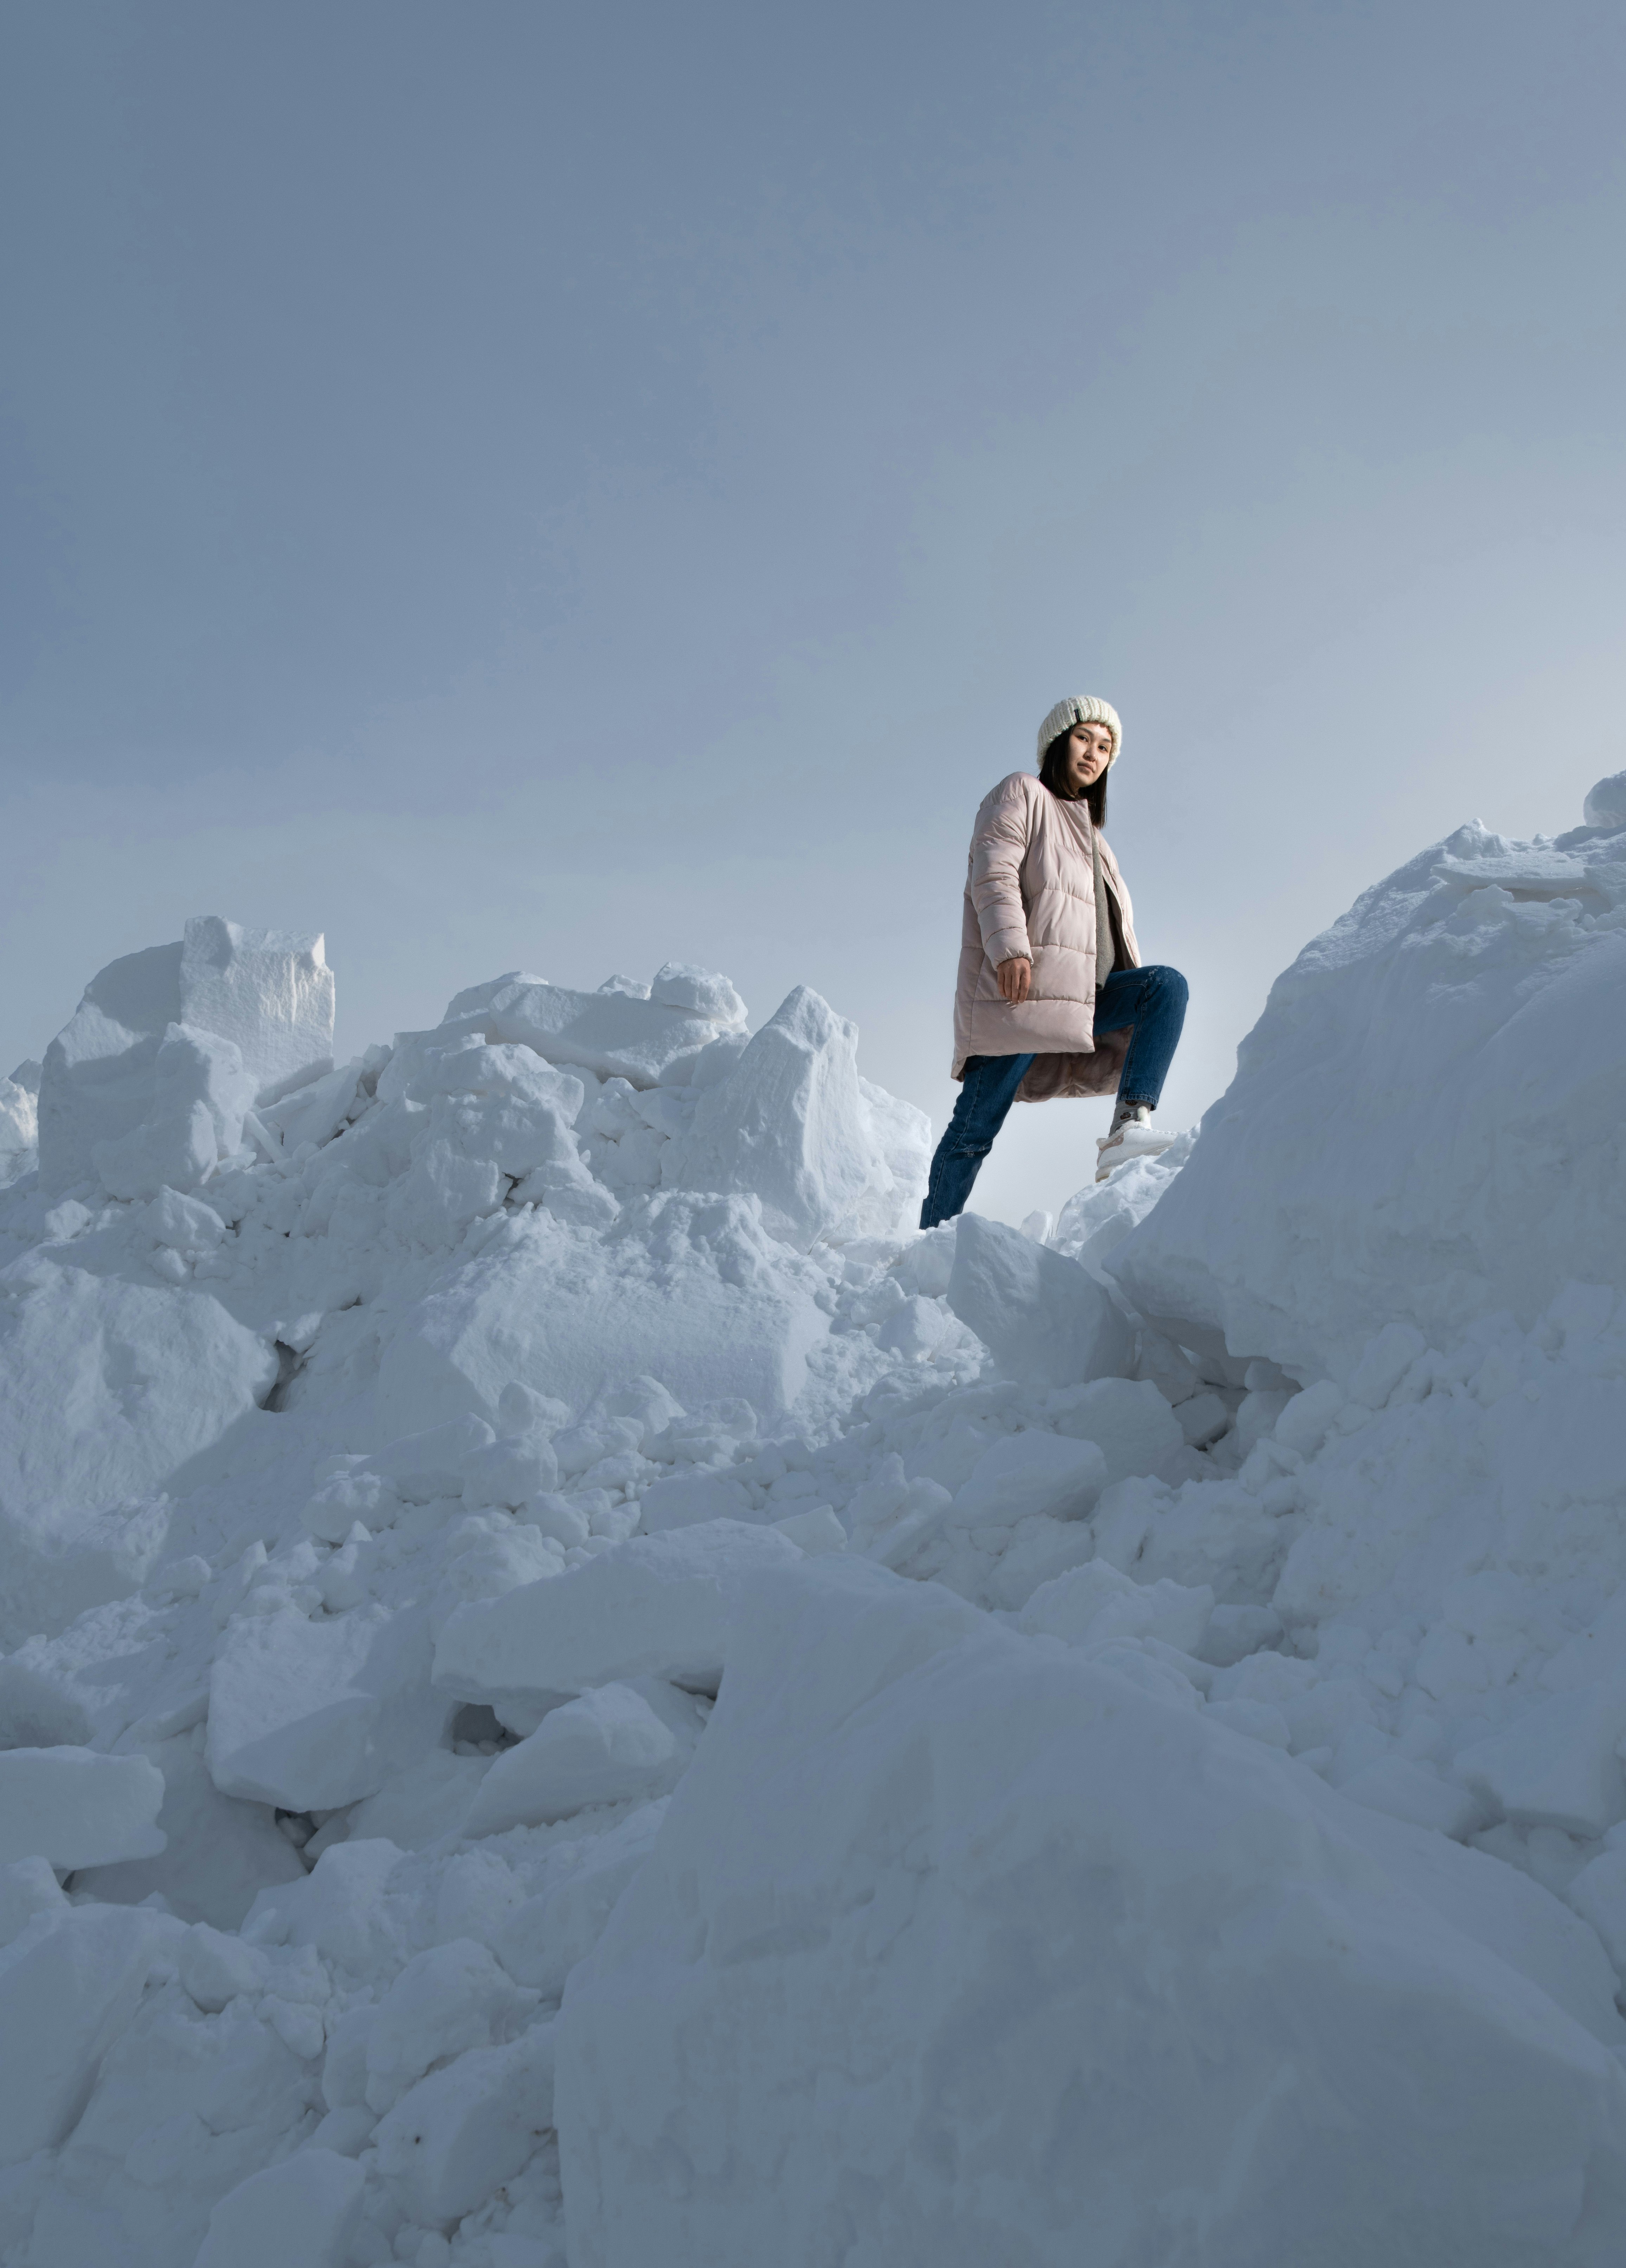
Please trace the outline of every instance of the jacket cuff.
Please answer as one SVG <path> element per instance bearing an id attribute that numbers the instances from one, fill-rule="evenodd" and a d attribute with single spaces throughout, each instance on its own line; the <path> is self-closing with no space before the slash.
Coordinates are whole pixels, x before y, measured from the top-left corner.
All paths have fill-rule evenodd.
<path id="1" fill-rule="evenodd" d="M 995 932 L 985 939 L 985 952 L 989 961 L 996 968 L 1006 961 L 1014 958 L 1033 959 L 1026 932 L 1019 930 L 1009 930 Z"/>

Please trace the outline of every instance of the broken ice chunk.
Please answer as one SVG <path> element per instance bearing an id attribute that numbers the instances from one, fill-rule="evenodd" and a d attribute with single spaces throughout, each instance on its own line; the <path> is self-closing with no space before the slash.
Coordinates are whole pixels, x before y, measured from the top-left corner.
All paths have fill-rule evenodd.
<path id="1" fill-rule="evenodd" d="M 647 996 L 657 1004 L 704 1016 L 725 1027 L 743 1026 L 748 1018 L 746 1005 L 728 976 L 689 964 L 669 961 L 657 972 Z"/>
<path id="2" fill-rule="evenodd" d="M 868 1189 L 892 1178 L 879 1151 L 858 1081 L 856 1027 L 838 1015 L 817 993 L 799 985 L 750 1041 L 728 1079 L 702 1091 L 688 1130 L 675 1137 L 661 1164 L 665 1187 L 752 1194 L 760 1199 L 769 1233 L 803 1250 L 851 1214 Z"/>
<path id="3" fill-rule="evenodd" d="M 470 1837 L 502 1833 L 514 1826 L 551 1823 L 592 1805 L 610 1803 L 649 1791 L 676 1751 L 676 1738 L 640 1695 L 624 1683 L 611 1683 L 590 1691 L 546 1716 L 536 1733 L 494 1760 L 477 1795 L 462 1831 Z"/>
<path id="4" fill-rule="evenodd" d="M 115 1197 L 126 1199 L 157 1197 L 165 1188 L 188 1191 L 206 1179 L 221 1159 L 232 1156 L 241 1144 L 244 1118 L 253 1101 L 253 1080 L 233 1042 L 178 1023 L 169 1026 L 152 1059 L 151 1100 L 144 1117 L 122 1137 L 92 1145 L 91 1161 L 104 1187 Z"/>
<path id="5" fill-rule="evenodd" d="M 1016 1626 L 1029 1635 L 1049 1634 L 1073 1645 L 1097 1646 L 1116 1638 L 1149 1637 L 1194 1657 L 1213 1609 L 1213 1593 L 1208 1586 L 1184 1587 L 1166 1578 L 1144 1586 L 1098 1557 L 1046 1581 L 1035 1591 L 1016 1619 Z"/>
<path id="6" fill-rule="evenodd" d="M 736 1603 L 746 1584 L 763 1568 L 805 1566 L 804 1554 L 774 1530 L 719 1520 L 660 1535 L 635 1537 L 565 1574 L 540 1580 L 497 1599 L 462 1607 L 448 1618 L 435 1648 L 434 1681 L 440 1690 L 467 1700 L 528 1691 L 580 1691 L 612 1682 L 655 1675 L 697 1690 L 715 1690 L 721 1678 Z"/>
<path id="7" fill-rule="evenodd" d="M 185 924 L 178 972 L 183 1020 L 235 1044 L 262 1102 L 270 1103 L 331 1070 L 335 1005 L 335 976 L 326 964 L 322 935 L 251 929 L 215 916 L 191 917 Z"/>
<path id="8" fill-rule="evenodd" d="M 1465 1786 L 1518 1827 L 1554 1827 L 1582 1837 L 1596 1837 L 1626 1816 L 1626 1786 L 1616 1749 L 1626 1725 L 1626 1683 L 1618 1674 L 1600 1685 L 1560 1694 L 1515 1720 L 1503 1731 L 1468 1745 L 1456 1757 L 1456 1769 Z"/>
<path id="9" fill-rule="evenodd" d="M 63 1872 L 156 1855 L 166 1848 L 166 1838 L 155 1824 L 164 1795 L 164 1776 L 144 1756 L 106 1756 L 78 1746 L 19 1748 L 0 1753 L 0 1864 L 38 1855 Z"/>
<path id="10" fill-rule="evenodd" d="M 182 1926 L 170 1917 L 143 1908 L 92 1905 L 40 1914 L 0 1955 L 0 2166 L 12 2166 L 63 2140 L 84 2109 L 102 2057 L 135 2014 L 154 1960 L 181 1935 Z"/>
<path id="11" fill-rule="evenodd" d="M 1433 1829 L 1460 1841 L 1482 1824 L 1484 1815 L 1479 1802 L 1462 1787 L 1450 1785 L 1426 1766 L 1391 1753 L 1352 1773 L 1341 1783 L 1340 1793 L 1349 1800 L 1417 1826 Z"/>
<path id="12" fill-rule="evenodd" d="M 381 2124 L 377 2134 L 378 2170 L 400 2184 L 424 2222 L 447 2226 L 472 2210 L 521 2170 L 553 2121 L 554 2025 L 541 2022 L 507 2046 L 472 2050 L 418 2083 Z"/>
<path id="13" fill-rule="evenodd" d="M 0 1950 L 12 1943 L 40 1912 L 52 1912 L 62 1916 L 68 1911 L 68 1903 L 48 1859 L 37 1856 L 11 1861 L 0 1867 Z"/>
<path id="14" fill-rule="evenodd" d="M 344 2268 L 361 2217 L 365 2177 L 359 2164 L 330 2150 L 308 2146 L 242 2181 L 216 2205 L 193 2268 L 285 2268 L 296 2260 L 301 2268 Z"/>
<path id="15" fill-rule="evenodd" d="M 220 1792 L 299 1811 L 335 1809 L 373 1793 L 396 1771 L 434 1744 L 447 1711 L 425 1687 L 430 1646 L 422 1611 L 407 1608 L 394 1616 L 373 1605 L 313 1622 L 291 1606 L 275 1613 L 240 1616 L 229 1624 L 211 1675 L 207 1752 L 210 1772 Z"/>
<path id="16" fill-rule="evenodd" d="M 1006 1375 L 1031 1383 L 1060 1386 L 1124 1373 L 1134 1347 L 1130 1326 L 1106 1291 L 1076 1263 L 1034 1242 L 1006 1225 L 966 1213 L 957 1222 L 955 1256 L 946 1297 L 952 1310 L 987 1346 Z"/>
<path id="17" fill-rule="evenodd" d="M 511 2035 L 536 2007 L 536 1995 L 512 1983 L 484 1946 L 463 1937 L 433 1947 L 410 1960 L 389 1985 L 366 2032 L 365 2099 L 375 2114 L 388 2111 L 435 2063 Z"/>
<path id="18" fill-rule="evenodd" d="M 1096 1502 L 1107 1483 L 1106 1460 L 1094 1441 L 1073 1440 L 1037 1430 L 1001 1438 L 984 1452 L 954 1499 L 954 1516 L 967 1526 L 1010 1528 L 1038 1513 L 1068 1520 L 1083 1519 Z"/>
<path id="19" fill-rule="evenodd" d="M 1600 779 L 1588 792 L 1584 801 L 1584 821 L 1592 828 L 1626 828 L 1626 771 Z"/>

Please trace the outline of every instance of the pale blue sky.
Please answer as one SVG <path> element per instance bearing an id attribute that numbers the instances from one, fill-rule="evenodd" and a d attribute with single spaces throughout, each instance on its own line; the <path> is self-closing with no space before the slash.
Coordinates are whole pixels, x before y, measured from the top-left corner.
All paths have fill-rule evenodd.
<path id="1" fill-rule="evenodd" d="M 1099 6 L 558 9 L 510 4 L 11 5 L 0 7 L 0 1067 L 42 1048 L 97 967 L 203 912 L 328 932 L 346 1049 L 437 1018 L 451 991 L 514 965 L 585 985 L 678 957 L 728 968 L 760 1017 L 803 980 L 861 1023 L 865 1070 L 942 1118 L 964 846 L 979 796 L 1031 755 L 1037 720 L 1064 691 L 1102 692 L 1126 720 L 1110 823 L 1148 955 L 1186 969 L 1194 1017 L 1163 1116 L 1186 1122 L 1219 1091 L 1275 970 L 1366 883 L 1465 817 L 1527 833 L 1574 824 L 1589 782 L 1626 764 L 1620 661 L 1626 578 L 1626 18 L 1615 5 Z M 1016 1219 L 1083 1180 L 1103 1106 L 1019 1111 L 979 1188 L 979 1207 Z"/>

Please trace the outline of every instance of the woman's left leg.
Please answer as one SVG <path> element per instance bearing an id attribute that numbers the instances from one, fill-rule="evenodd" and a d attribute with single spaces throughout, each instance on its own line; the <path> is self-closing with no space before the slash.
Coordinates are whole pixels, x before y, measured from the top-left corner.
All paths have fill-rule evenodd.
<path id="1" fill-rule="evenodd" d="M 1180 973 L 1171 967 L 1153 965 L 1117 971 L 1108 977 L 1097 994 L 1093 1029 L 1097 1035 L 1134 1027 L 1119 1086 L 1119 1112 L 1141 1104 L 1157 1108 L 1182 1031 L 1188 997 L 1187 983 Z"/>
<path id="2" fill-rule="evenodd" d="M 971 1057 L 965 1061 L 959 1098 L 932 1160 L 920 1224 L 923 1231 L 935 1226 L 962 1212 L 981 1164 L 1015 1101 L 1018 1088 L 1034 1058 L 1030 1053 L 1006 1057 Z"/>

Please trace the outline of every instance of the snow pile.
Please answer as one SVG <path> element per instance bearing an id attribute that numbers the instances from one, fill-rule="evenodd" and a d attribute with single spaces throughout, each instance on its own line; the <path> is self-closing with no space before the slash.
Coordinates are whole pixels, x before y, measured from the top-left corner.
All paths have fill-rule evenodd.
<path id="1" fill-rule="evenodd" d="M 614 2262 L 850 2258 L 952 2264 L 1076 2260 L 1084 2228 L 1114 2261 L 1608 2258 L 1626 2222 L 1626 2114 L 1612 1972 L 1572 1919 L 1511 1870 L 1341 1802 L 1311 1776 L 1056 1645 L 1014 1636 L 931 1586 L 908 1591 L 849 1561 L 764 1584 L 742 1626 L 713 1724 L 652 1855 L 565 1993 L 557 2071 L 573 2268 Z"/>
<path id="2" fill-rule="evenodd" d="M 1207 1117 L 1193 1167 L 1114 1264 L 1138 1307 L 1270 1357 L 1303 1380 L 1348 1375 L 1374 1331 L 1401 1320 L 1438 1342 L 1456 1337 L 1481 1314 L 1505 1309 L 1528 1328 L 1568 1279 L 1626 1281 L 1626 1061 L 1618 1004 L 1626 990 L 1626 849 L 1618 815 L 1549 841 L 1519 844 L 1468 825 L 1371 890 L 1276 981 L 1261 1020 L 1241 1047 L 1237 1080 Z M 1589 811 L 1615 806 L 1595 790 Z"/>
<path id="3" fill-rule="evenodd" d="M 1577 836 L 1519 846 L 1466 830 L 1374 891 L 1288 973 L 1201 1135 L 1080 1192 L 1044 1241 L 980 1219 L 913 1232 L 930 1130 L 857 1073 L 854 1028 L 801 988 L 754 1034 L 727 979 L 680 965 L 582 993 L 516 973 L 457 995 L 440 1023 L 335 1069 L 321 946 L 207 923 L 95 978 L 41 1079 L 40 1167 L 19 1103 L 0 1229 L 0 2256 L 26 2268 L 303 2261 L 521 2268 L 1075 2259 L 1085 2224 L 1104 2262 L 1614 2263 L 1626 2242 L 1626 1262 L 1612 1172 L 1622 1049 L 1595 998 L 1613 964 L 1626 806 L 1606 782 Z"/>

